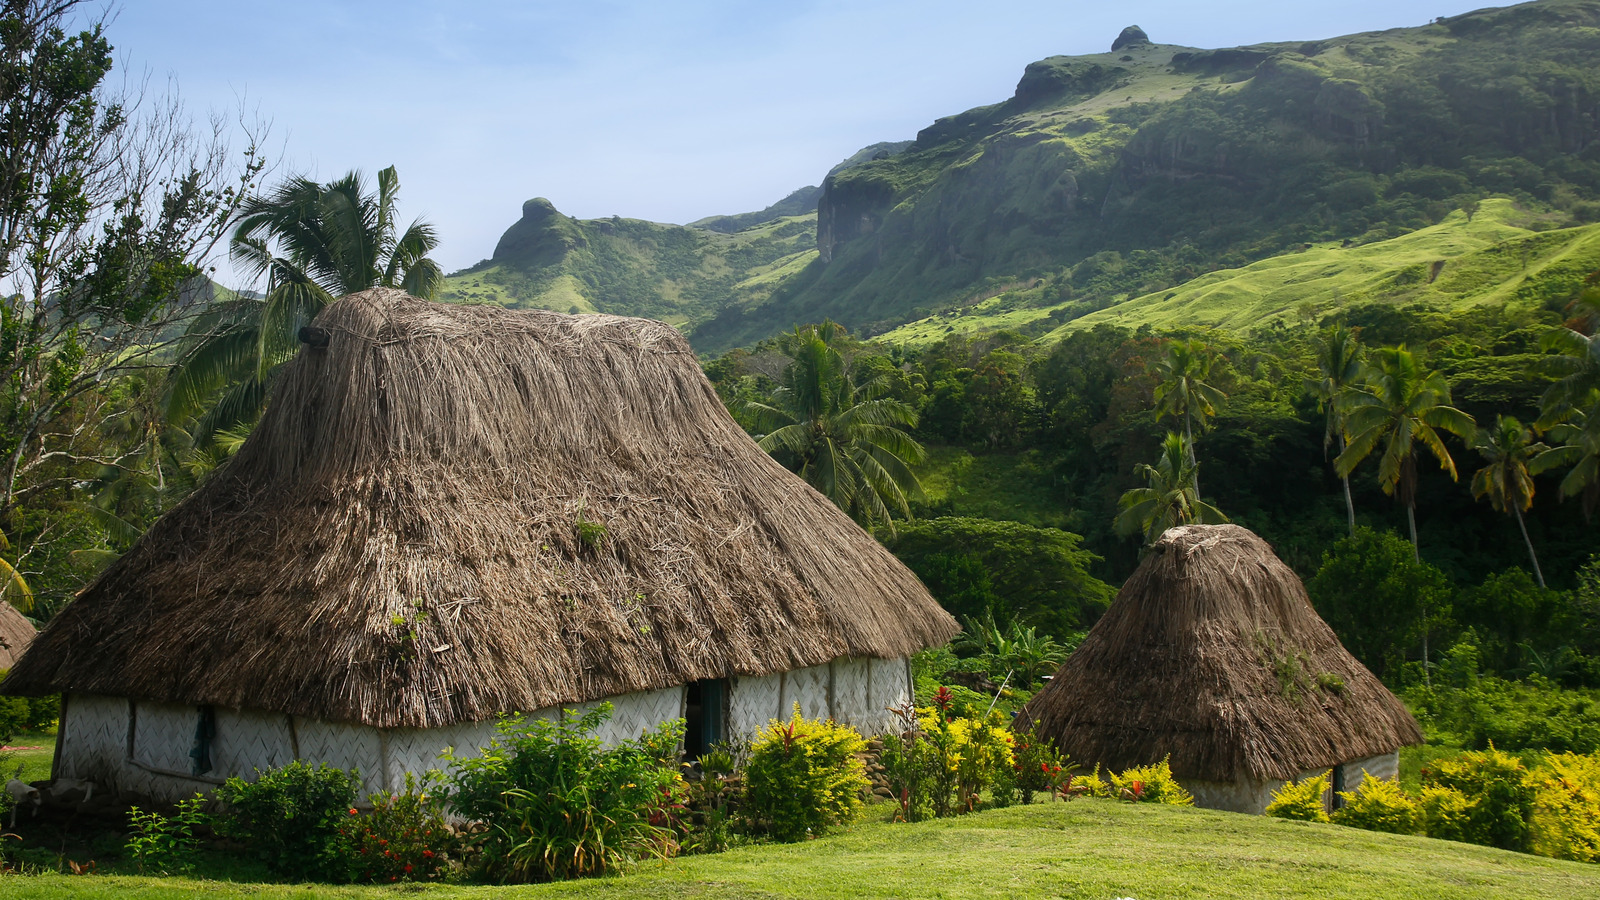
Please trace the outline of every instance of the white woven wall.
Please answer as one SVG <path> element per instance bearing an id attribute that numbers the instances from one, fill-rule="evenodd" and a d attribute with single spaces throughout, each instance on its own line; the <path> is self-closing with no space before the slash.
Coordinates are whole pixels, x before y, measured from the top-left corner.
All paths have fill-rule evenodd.
<path id="1" fill-rule="evenodd" d="M 169 771 L 185 773 L 191 771 L 193 760 L 188 754 L 193 747 L 199 713 L 195 706 L 143 701 L 136 704 L 134 751 L 134 760 L 145 765 Z"/>
<path id="2" fill-rule="evenodd" d="M 828 718 L 831 714 L 829 699 L 830 663 L 794 670 L 787 672 L 779 718 L 786 720 L 792 716 L 795 704 L 799 704 L 802 715 L 807 719 Z"/>
<path id="3" fill-rule="evenodd" d="M 230 776 L 253 777 L 257 771 L 291 762 L 297 741 L 300 760 L 360 770 L 364 795 L 403 787 L 405 773 L 445 767 L 438 755 L 448 746 L 464 757 L 473 755 L 494 737 L 494 721 L 467 723 L 436 729 L 390 729 L 298 718 L 276 713 L 217 709 L 210 778 L 197 779 L 153 773 L 126 762 L 129 702 L 121 698 L 75 695 L 69 698 L 62 730 L 59 777 L 88 778 L 111 789 L 135 793 L 164 802 L 173 802 L 213 788 L 216 780 Z M 752 737 L 774 719 L 787 719 L 797 701 L 808 718 L 834 718 L 870 735 L 887 728 L 887 708 L 910 695 L 904 660 L 844 659 L 775 676 L 731 678 L 729 729 L 732 736 Z M 181 773 L 188 772 L 198 712 L 195 706 L 140 701 L 137 712 L 136 760 L 143 765 Z M 684 688 L 678 687 L 612 697 L 613 715 L 598 734 L 608 745 L 637 738 L 643 730 L 683 715 Z M 553 719 L 559 711 L 552 707 L 532 715 Z M 579 712 L 591 708 L 599 701 L 571 707 Z"/>
<path id="4" fill-rule="evenodd" d="M 104 781 L 120 768 L 126 745 L 128 720 L 128 701 L 124 698 L 93 695 L 72 695 L 66 698 L 66 712 L 58 734 L 60 771 L 56 773 L 59 777 Z"/>
<path id="5" fill-rule="evenodd" d="M 730 679 L 729 718 L 728 726 L 730 737 L 750 738 L 762 730 L 773 720 L 780 717 L 783 674 L 766 676 L 741 676 Z"/>

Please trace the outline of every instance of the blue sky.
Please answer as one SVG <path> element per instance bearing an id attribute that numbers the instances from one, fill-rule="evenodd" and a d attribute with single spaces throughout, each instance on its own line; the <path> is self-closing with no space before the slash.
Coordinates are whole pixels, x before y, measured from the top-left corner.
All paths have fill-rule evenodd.
<path id="1" fill-rule="evenodd" d="M 109 31 L 123 72 L 175 79 L 193 112 L 236 110 L 241 102 L 270 120 L 283 168 L 322 178 L 398 165 L 404 216 L 424 215 L 438 226 L 443 242 L 435 256 L 450 271 L 487 257 L 528 197 L 547 196 L 561 211 L 584 218 L 617 215 L 671 222 L 762 208 L 802 185 L 818 183 L 830 166 L 868 143 L 911 138 L 933 119 L 1008 97 L 1027 62 L 1053 55 L 1105 51 L 1123 26 L 1138 23 L 1159 43 L 1214 47 L 1280 40 L 1306 40 L 1421 23 L 1483 5 L 1452 0 L 1345 0 L 1339 3 L 1194 2 L 838 2 L 834 0 L 633 2 L 625 0 L 422 2 L 131 0 L 119 12 Z"/>

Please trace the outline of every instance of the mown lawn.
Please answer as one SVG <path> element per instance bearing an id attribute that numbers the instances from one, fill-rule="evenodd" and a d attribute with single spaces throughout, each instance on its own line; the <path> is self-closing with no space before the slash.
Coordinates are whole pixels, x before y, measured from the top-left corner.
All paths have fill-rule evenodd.
<path id="1" fill-rule="evenodd" d="M 128 900 L 204 895 L 272 898 L 371 897 L 408 893 L 435 897 L 784 898 L 923 897 L 934 898 L 1226 898 L 1563 898 L 1600 897 L 1600 868 L 1447 842 L 1208 811 L 1081 800 L 998 811 L 910 826 L 866 822 L 842 834 L 800 845 L 745 847 L 725 854 L 644 864 L 626 877 L 511 889 L 476 886 L 326 887 L 127 877 L 17 877 L 0 879 L 0 896 L 11 898 L 102 898 Z"/>

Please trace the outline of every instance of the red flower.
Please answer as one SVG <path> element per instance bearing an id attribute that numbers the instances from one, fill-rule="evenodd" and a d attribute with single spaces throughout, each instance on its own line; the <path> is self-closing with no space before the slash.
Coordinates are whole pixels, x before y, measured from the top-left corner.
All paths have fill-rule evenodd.
<path id="1" fill-rule="evenodd" d="M 936 692 L 933 698 L 933 702 L 941 712 L 946 712 L 953 702 L 953 694 L 947 686 L 941 685 Z"/>
<path id="2" fill-rule="evenodd" d="M 424 849 L 423 856 L 430 859 L 434 857 L 433 851 Z"/>
<path id="3" fill-rule="evenodd" d="M 408 874 L 413 870 L 413 866 L 410 864 L 406 864 L 403 871 Z"/>
<path id="4" fill-rule="evenodd" d="M 354 816 L 358 815 L 358 810 L 354 808 L 349 808 L 349 815 Z"/>

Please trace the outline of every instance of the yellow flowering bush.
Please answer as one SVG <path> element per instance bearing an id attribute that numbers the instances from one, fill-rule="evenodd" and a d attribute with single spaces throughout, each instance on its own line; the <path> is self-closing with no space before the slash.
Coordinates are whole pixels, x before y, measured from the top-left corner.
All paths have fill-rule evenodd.
<path id="1" fill-rule="evenodd" d="M 1533 808 L 1529 823 L 1531 850 L 1539 855 L 1586 862 L 1600 862 L 1600 755 L 1552 754 L 1539 772 Z"/>
<path id="2" fill-rule="evenodd" d="M 1108 783 L 1100 795 L 1135 802 L 1147 802 L 1170 805 L 1193 806 L 1193 796 L 1176 781 L 1170 770 L 1170 757 L 1165 757 L 1161 762 L 1147 766 L 1130 768 L 1120 773 L 1108 773 Z"/>
<path id="3" fill-rule="evenodd" d="M 1416 801 L 1406 794 L 1397 782 L 1375 777 L 1365 771 L 1363 779 L 1355 792 L 1339 792 L 1345 804 L 1333 813 L 1332 820 L 1336 824 L 1376 831 L 1401 834 L 1416 834 L 1422 826 L 1421 814 Z"/>
<path id="4" fill-rule="evenodd" d="M 917 709 L 918 723 L 922 735 L 935 750 L 932 805 L 936 816 L 948 816 L 954 811 L 972 811 L 980 804 L 982 791 L 988 790 L 991 804 L 998 806 L 1008 805 L 1016 788 L 1012 735 L 999 716 L 991 714 L 985 719 L 953 715 L 950 711 L 950 692 L 942 687 L 934 698 L 934 706 Z"/>
<path id="5" fill-rule="evenodd" d="M 861 802 L 860 794 L 869 786 L 859 754 L 865 749 L 865 740 L 854 729 L 826 720 L 804 719 L 797 704 L 789 722 L 772 721 L 755 739 L 745 773 L 745 814 L 754 830 L 764 832 L 781 841 L 796 841 L 819 835 L 827 829 L 845 822 Z"/>
<path id="6" fill-rule="evenodd" d="M 1287 782 L 1275 793 L 1265 812 L 1268 816 L 1293 820 L 1323 822 L 1329 822 L 1329 817 L 1324 806 L 1324 796 L 1330 787 L 1327 775 L 1319 775 L 1313 778 Z"/>

